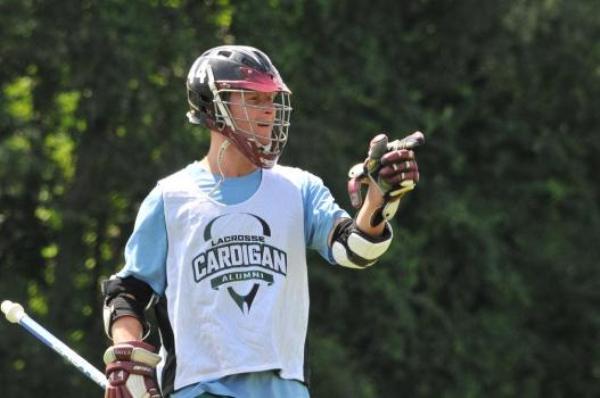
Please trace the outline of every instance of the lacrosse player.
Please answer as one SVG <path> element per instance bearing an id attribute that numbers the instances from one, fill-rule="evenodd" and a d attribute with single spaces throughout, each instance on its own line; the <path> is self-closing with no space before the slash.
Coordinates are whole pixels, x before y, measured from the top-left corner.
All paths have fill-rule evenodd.
<path id="1" fill-rule="evenodd" d="M 371 143 L 369 158 L 351 171 L 350 189 L 354 205 L 360 209 L 354 218 L 338 206 L 320 178 L 301 169 L 278 165 L 278 160 L 287 142 L 291 110 L 290 91 L 265 53 L 253 47 L 228 45 L 210 49 L 194 61 L 187 78 L 188 122 L 210 129 L 211 140 L 208 154 L 160 181 L 143 202 L 125 252 L 126 266 L 103 285 L 105 331 L 114 343 L 104 355 L 108 380 L 107 397 L 241 397 L 245 398 L 308 397 L 305 350 L 309 307 L 306 248 L 317 250 L 329 263 L 356 269 L 370 268 L 387 249 L 392 241 L 392 230 L 388 221 L 397 210 L 399 200 L 420 178 L 411 145 L 389 149 L 385 135 L 378 135 Z M 143 311 L 154 306 L 161 339 L 160 351 L 143 341 L 150 330 Z M 361 183 L 369 186 L 364 202 L 359 196 Z"/>

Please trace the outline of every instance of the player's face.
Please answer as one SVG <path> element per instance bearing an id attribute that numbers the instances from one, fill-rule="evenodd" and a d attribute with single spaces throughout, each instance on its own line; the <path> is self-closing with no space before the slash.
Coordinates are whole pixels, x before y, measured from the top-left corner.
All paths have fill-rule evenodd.
<path id="1" fill-rule="evenodd" d="M 230 98 L 230 110 L 238 129 L 254 134 L 260 139 L 260 137 L 270 138 L 276 113 L 275 107 L 273 102 L 277 93 L 266 93 L 251 91 L 242 92 L 232 92 Z M 262 144 L 266 144 L 269 140 L 265 140 Z"/>

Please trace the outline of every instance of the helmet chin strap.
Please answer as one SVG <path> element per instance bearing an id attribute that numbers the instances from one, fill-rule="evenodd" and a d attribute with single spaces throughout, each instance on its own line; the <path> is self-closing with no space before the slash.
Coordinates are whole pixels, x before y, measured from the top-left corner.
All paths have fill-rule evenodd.
<path id="1" fill-rule="evenodd" d="M 269 152 L 271 151 L 274 143 L 274 140 L 271 136 L 268 143 L 263 145 L 262 146 L 264 150 L 264 151 Z"/>
<path id="2" fill-rule="evenodd" d="M 228 148 L 231 143 L 227 138 L 220 146 L 217 158 L 217 165 L 220 176 L 220 179 L 211 190 L 208 194 L 209 197 L 218 189 L 223 182 L 225 178 L 224 171 L 223 173 L 222 167 L 222 163 L 226 149 Z"/>

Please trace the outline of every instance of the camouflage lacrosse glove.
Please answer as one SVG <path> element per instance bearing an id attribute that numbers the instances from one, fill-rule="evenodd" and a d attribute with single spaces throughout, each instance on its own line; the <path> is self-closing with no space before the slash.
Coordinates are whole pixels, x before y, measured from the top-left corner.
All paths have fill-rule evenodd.
<path id="1" fill-rule="evenodd" d="M 414 188 L 419 179 L 419 172 L 413 149 L 424 143 L 424 135 L 420 132 L 416 132 L 400 140 L 388 142 L 388 137 L 384 134 L 379 134 L 371 140 L 368 155 L 365 161 L 352 167 L 349 172 L 348 190 L 353 207 L 360 208 L 362 204 L 361 185 L 366 184 L 371 184 L 377 187 L 383 196 L 384 202 L 381 208 L 376 211 L 371 220 L 371 225 L 377 225 L 392 218 L 397 211 L 400 200 L 405 194 Z"/>
<path id="2" fill-rule="evenodd" d="M 105 394 L 105 398 L 162 398 L 156 380 L 155 367 L 160 361 L 160 356 L 156 354 L 153 346 L 149 344 L 139 341 L 130 341 L 111 346 L 106 350 L 103 358 L 106 365 L 106 374 L 108 381 L 108 385 Z"/>

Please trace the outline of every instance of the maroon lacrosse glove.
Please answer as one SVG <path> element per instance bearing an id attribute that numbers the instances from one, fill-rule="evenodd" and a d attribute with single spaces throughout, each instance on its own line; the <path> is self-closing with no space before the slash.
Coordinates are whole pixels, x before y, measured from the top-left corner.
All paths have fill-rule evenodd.
<path id="1" fill-rule="evenodd" d="M 413 150 L 402 145 L 398 148 L 393 148 L 381 156 L 379 163 L 375 162 L 369 171 L 369 175 L 372 179 L 379 187 L 383 195 L 388 197 L 390 200 L 394 200 L 404 193 L 412 190 L 419 179 L 419 174 L 418 167 Z M 373 139 L 377 141 L 376 146 L 380 140 L 387 141 L 387 137 L 382 133 Z"/>
<path id="2" fill-rule="evenodd" d="M 155 367 L 160 361 L 160 356 L 155 353 L 154 347 L 149 344 L 139 341 L 129 341 L 112 346 L 107 349 L 103 358 L 106 365 L 106 374 L 108 381 L 108 385 L 105 394 L 105 398 L 161 398 L 156 380 Z"/>
<path id="3" fill-rule="evenodd" d="M 419 172 L 413 149 L 424 143 L 424 135 L 420 132 L 416 132 L 400 140 L 388 142 L 388 137 L 384 134 L 379 134 L 371 140 L 368 156 L 364 162 L 356 165 L 350 169 L 349 175 L 348 190 L 352 204 L 356 208 L 362 206 L 361 185 L 371 183 L 377 187 L 383 196 L 384 202 L 383 206 L 374 216 L 371 221 L 371 225 L 377 225 L 384 220 L 388 220 L 393 217 L 397 210 L 399 202 L 403 195 L 414 188 L 419 179 Z"/>

